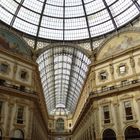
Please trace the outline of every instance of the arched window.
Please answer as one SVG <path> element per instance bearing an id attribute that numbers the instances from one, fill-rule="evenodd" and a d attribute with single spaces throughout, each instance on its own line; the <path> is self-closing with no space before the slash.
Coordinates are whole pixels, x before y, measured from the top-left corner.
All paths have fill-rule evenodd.
<path id="1" fill-rule="evenodd" d="M 15 130 L 11 139 L 12 140 L 24 140 L 24 134 L 22 130 L 16 129 L 18 130 Z"/>
<path id="2" fill-rule="evenodd" d="M 64 120 L 61 118 L 60 118 L 56 120 L 56 130 L 59 131 L 63 131 L 64 129 Z"/>
<path id="3" fill-rule="evenodd" d="M 138 128 L 134 128 L 131 126 L 130 126 L 126 128 L 125 133 L 125 140 L 131 140 L 129 139 L 133 140 L 140 139 L 140 130 Z"/>
<path id="4" fill-rule="evenodd" d="M 111 129 L 106 129 L 103 133 L 103 140 L 116 140 L 116 136 L 115 132 Z"/>

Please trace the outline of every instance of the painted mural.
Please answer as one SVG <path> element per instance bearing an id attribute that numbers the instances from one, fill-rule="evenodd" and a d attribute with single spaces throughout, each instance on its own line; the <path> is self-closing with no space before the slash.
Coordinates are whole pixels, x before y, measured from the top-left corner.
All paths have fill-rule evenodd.
<path id="1" fill-rule="evenodd" d="M 132 32 L 133 33 L 128 32 L 130 33 L 124 33 L 120 35 L 113 38 L 103 45 L 103 46 L 100 51 L 98 56 L 98 60 L 101 59 L 102 59 L 112 56 L 125 50 L 136 46 L 140 45 L 140 33 L 136 33 Z"/>
<path id="2" fill-rule="evenodd" d="M 7 30 L 3 29 L 0 28 L 0 48 L 6 49 L 11 51 L 11 52 L 19 54 L 23 56 L 26 56 L 31 57 L 32 53 L 31 50 L 27 44 L 19 37 Z"/>

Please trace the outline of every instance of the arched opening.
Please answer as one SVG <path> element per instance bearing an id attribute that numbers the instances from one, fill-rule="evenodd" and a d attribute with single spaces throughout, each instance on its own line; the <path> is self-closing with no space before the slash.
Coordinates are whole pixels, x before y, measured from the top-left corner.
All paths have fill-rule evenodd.
<path id="1" fill-rule="evenodd" d="M 2 130 L 0 128 L 0 140 L 2 140 Z"/>
<path id="2" fill-rule="evenodd" d="M 64 129 L 64 120 L 61 118 L 60 118 L 56 120 L 56 130 L 59 131 L 63 131 Z"/>
<path id="3" fill-rule="evenodd" d="M 106 129 L 103 133 L 103 140 L 116 140 L 116 136 L 115 132 L 111 129 Z"/>
<path id="4" fill-rule="evenodd" d="M 22 130 L 16 129 L 18 130 L 15 130 L 11 139 L 12 140 L 24 140 L 24 134 Z"/>
<path id="5" fill-rule="evenodd" d="M 137 140 L 135 139 L 140 140 L 140 130 L 137 128 L 135 128 L 131 126 L 130 126 L 126 128 L 125 133 L 125 140 Z"/>

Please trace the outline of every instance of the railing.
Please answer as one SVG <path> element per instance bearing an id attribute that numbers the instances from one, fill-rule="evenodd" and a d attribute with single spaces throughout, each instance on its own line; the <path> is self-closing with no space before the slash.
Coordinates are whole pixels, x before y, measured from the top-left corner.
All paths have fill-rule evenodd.
<path id="1" fill-rule="evenodd" d="M 140 79 L 135 79 L 137 80 L 127 81 L 123 82 L 122 80 L 122 83 L 118 85 L 114 85 L 109 87 L 105 87 L 101 90 L 97 90 L 90 93 L 90 96 L 95 94 L 108 92 L 111 91 L 116 90 L 121 88 L 131 86 L 129 85 L 134 85 L 140 83 Z"/>
<path id="2" fill-rule="evenodd" d="M 69 133 L 72 132 L 68 129 L 61 130 L 53 129 L 49 129 L 49 132 L 54 133 L 62 134 L 65 133 Z"/>
<path id="3" fill-rule="evenodd" d="M 4 87 L 16 90 L 22 92 L 32 94 L 36 94 L 36 92 L 31 90 L 26 89 L 24 86 L 19 86 L 11 84 L 6 83 L 4 80 L 0 80 L 0 87 Z"/>

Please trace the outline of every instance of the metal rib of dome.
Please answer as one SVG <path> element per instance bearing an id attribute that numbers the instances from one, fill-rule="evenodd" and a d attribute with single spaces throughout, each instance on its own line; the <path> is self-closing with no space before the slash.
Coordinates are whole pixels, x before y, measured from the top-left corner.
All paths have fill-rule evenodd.
<path id="1" fill-rule="evenodd" d="M 0 0 L 0 19 L 12 27 L 30 35 L 35 36 L 35 38 L 43 38 L 53 40 L 61 40 L 66 41 L 87 39 L 100 36 L 110 32 L 114 31 L 130 22 L 140 14 L 140 0 Z"/>
<path id="2" fill-rule="evenodd" d="M 39 65 L 40 76 L 41 78 L 43 88 L 47 106 L 49 114 L 55 115 L 53 114 L 60 108 L 65 110 L 65 114 L 71 114 L 74 112 L 81 90 L 84 83 L 84 79 L 86 78 L 86 73 L 88 70 L 88 66 L 90 63 L 90 61 L 86 55 L 85 55 L 77 49 L 69 46 L 56 46 L 58 47 L 53 47 L 47 50 L 38 57 L 37 62 Z"/>

